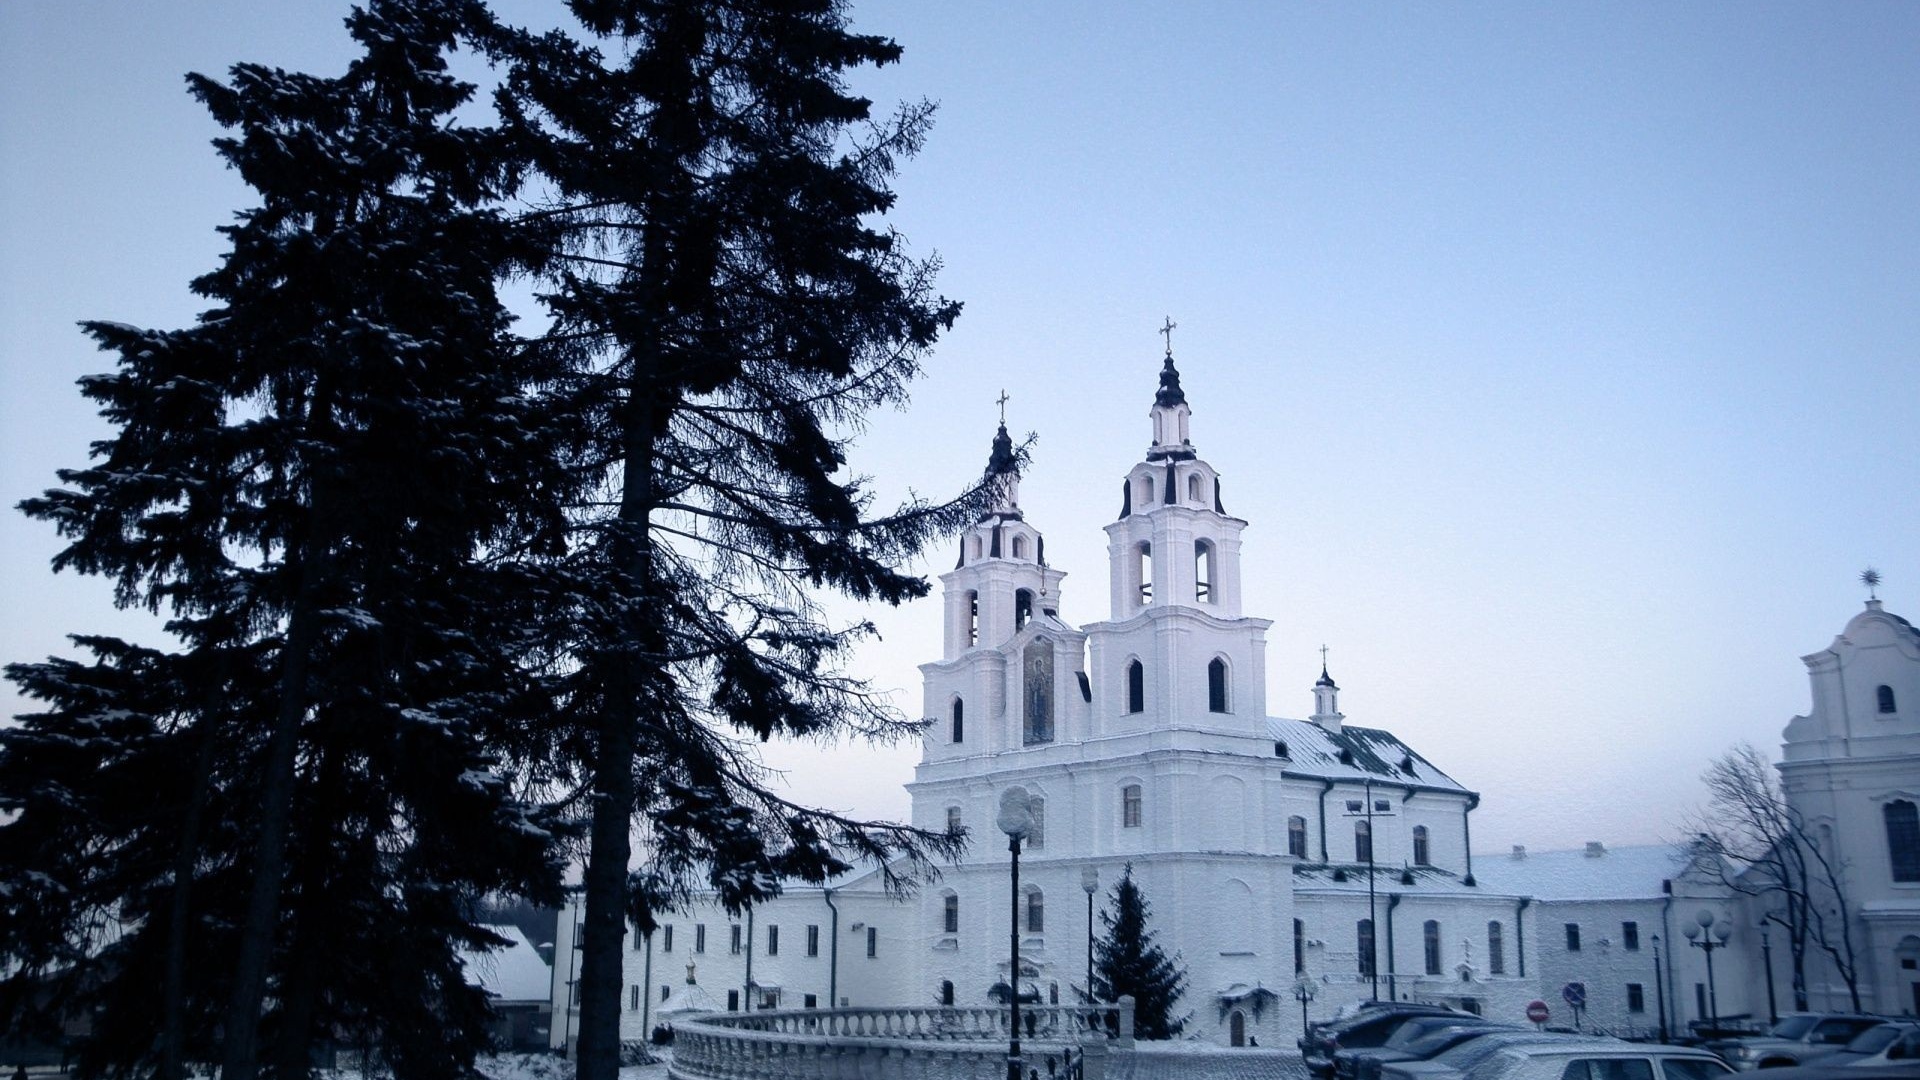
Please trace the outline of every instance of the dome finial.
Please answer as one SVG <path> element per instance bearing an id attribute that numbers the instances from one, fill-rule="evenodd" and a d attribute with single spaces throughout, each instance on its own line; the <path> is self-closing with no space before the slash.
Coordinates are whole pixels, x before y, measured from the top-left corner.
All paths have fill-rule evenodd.
<path id="1" fill-rule="evenodd" d="M 1316 685 L 1331 687 L 1335 685 L 1328 672 L 1327 659 L 1328 647 L 1324 644 L 1319 648 L 1323 658 L 1323 666 L 1321 676 Z"/>
<path id="2" fill-rule="evenodd" d="M 1179 374 L 1175 366 L 1171 349 L 1171 333 L 1178 326 L 1168 315 L 1159 331 L 1166 340 L 1164 365 L 1160 377 L 1160 385 L 1155 397 L 1155 405 L 1165 407 L 1170 407 L 1185 404 L 1186 400 L 1180 384 Z"/>
<path id="3" fill-rule="evenodd" d="M 1882 576 L 1876 568 L 1869 566 L 1859 574 L 1859 581 L 1869 589 L 1869 600 L 1877 600 L 1877 586 L 1882 583 Z"/>

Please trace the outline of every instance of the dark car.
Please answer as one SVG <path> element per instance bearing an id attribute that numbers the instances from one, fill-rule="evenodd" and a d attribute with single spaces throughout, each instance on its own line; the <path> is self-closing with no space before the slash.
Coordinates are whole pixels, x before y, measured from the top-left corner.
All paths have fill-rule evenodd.
<path id="1" fill-rule="evenodd" d="M 1342 1047 L 1373 1047 L 1381 1045 L 1403 1023 L 1412 1018 L 1435 1015 L 1468 1017 L 1472 1015 L 1441 1006 L 1391 1002 L 1367 1002 L 1356 1012 L 1348 1017 L 1312 1026 L 1298 1042 L 1306 1067 L 1317 1077 L 1331 1077 L 1334 1069 L 1333 1055 Z"/>
<path id="2" fill-rule="evenodd" d="M 1484 1021 L 1476 1023 L 1457 1023 L 1453 1017 L 1433 1017 L 1409 1022 L 1381 1047 L 1343 1050 L 1335 1055 L 1336 1073 L 1347 1080 L 1378 1080 L 1385 1065 L 1391 1063 L 1426 1060 L 1466 1043 L 1493 1034 L 1520 1032 L 1538 1034 L 1531 1029 Z M 1421 1021 L 1440 1021 L 1436 1025 Z"/>

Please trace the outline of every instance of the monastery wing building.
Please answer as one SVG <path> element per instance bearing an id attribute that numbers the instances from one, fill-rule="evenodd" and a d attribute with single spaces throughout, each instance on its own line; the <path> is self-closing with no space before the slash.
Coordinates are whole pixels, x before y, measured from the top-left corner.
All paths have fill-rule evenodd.
<path id="1" fill-rule="evenodd" d="M 970 834 L 968 855 L 905 902 L 887 897 L 871 869 L 823 887 L 796 888 L 740 917 L 699 902 L 631 941 L 622 1037 L 642 1039 L 659 1024 L 709 1011 L 988 1004 L 1011 983 L 1025 997 L 1070 1005 L 1086 993 L 1090 920 L 1129 863 L 1153 908 L 1151 931 L 1186 968 L 1186 1036 L 1225 1045 L 1292 1046 L 1303 1011 L 1295 990 L 1312 991 L 1305 1012 L 1317 1020 L 1368 997 L 1440 1003 L 1520 1023 L 1535 999 L 1548 1003 L 1552 1023 L 1631 1035 L 1677 1034 L 1705 1019 L 1763 1022 L 1772 1011 L 1847 1007 L 1851 995 L 1817 955 L 1795 981 L 1781 938 L 1760 936 L 1761 900 L 1728 890 L 1734 870 L 1667 846 L 1493 855 L 1474 865 L 1469 818 L 1480 798 L 1387 730 L 1346 724 L 1330 673 L 1297 691 L 1305 719 L 1270 716 L 1264 633 L 1272 623 L 1242 611 L 1242 519 L 1229 514 L 1219 475 L 1190 437 L 1191 410 L 1169 352 L 1150 408 L 1151 438 L 1141 459 L 1126 466 L 1109 537 L 1108 616 L 1079 627 L 1065 620 L 1064 572 L 1047 565 L 1043 535 L 1021 507 L 1012 444 L 1002 424 L 988 463 L 999 484 L 992 507 L 960 537 L 955 566 L 942 576 L 943 653 L 922 667 L 928 733 L 909 789 L 915 826 Z M 1829 649 L 1807 656 L 1814 708 L 1788 725 L 1782 773 L 1789 799 L 1841 856 L 1860 952 L 1864 1005 L 1892 1013 L 1920 1010 L 1920 632 L 1872 599 Z M 1010 897 L 1007 840 L 994 824 L 1001 795 L 1016 786 L 1033 795 L 1034 825 L 1022 852 L 1021 894 Z M 573 916 L 560 919 L 553 968 L 552 1045 L 572 1041 Z M 1689 945 L 1703 917 L 1729 929 L 1719 956 Z"/>

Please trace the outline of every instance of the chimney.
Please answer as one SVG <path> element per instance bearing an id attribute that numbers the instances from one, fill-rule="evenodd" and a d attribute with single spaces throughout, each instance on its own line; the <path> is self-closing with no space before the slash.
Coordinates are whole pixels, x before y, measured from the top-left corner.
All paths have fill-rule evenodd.
<path id="1" fill-rule="evenodd" d="M 1586 843 L 1585 852 L 1586 857 L 1591 858 L 1598 858 L 1604 856 L 1606 853 L 1603 843 L 1598 841 L 1590 841 Z"/>

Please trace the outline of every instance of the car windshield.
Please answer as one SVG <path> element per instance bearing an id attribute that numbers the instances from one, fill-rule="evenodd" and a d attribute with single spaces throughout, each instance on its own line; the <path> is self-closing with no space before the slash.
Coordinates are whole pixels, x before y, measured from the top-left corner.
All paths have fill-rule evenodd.
<path id="1" fill-rule="evenodd" d="M 1773 1036 L 1788 1039 L 1798 1039 L 1806 1035 L 1819 1020 L 1815 1016 L 1793 1016 L 1784 1018 L 1774 1025 L 1769 1034 Z"/>
<path id="2" fill-rule="evenodd" d="M 1892 1025 L 1882 1025 L 1865 1030 L 1851 1040 L 1845 1047 L 1846 1051 L 1851 1053 L 1874 1054 L 1885 1048 L 1899 1036 L 1901 1029 Z"/>

